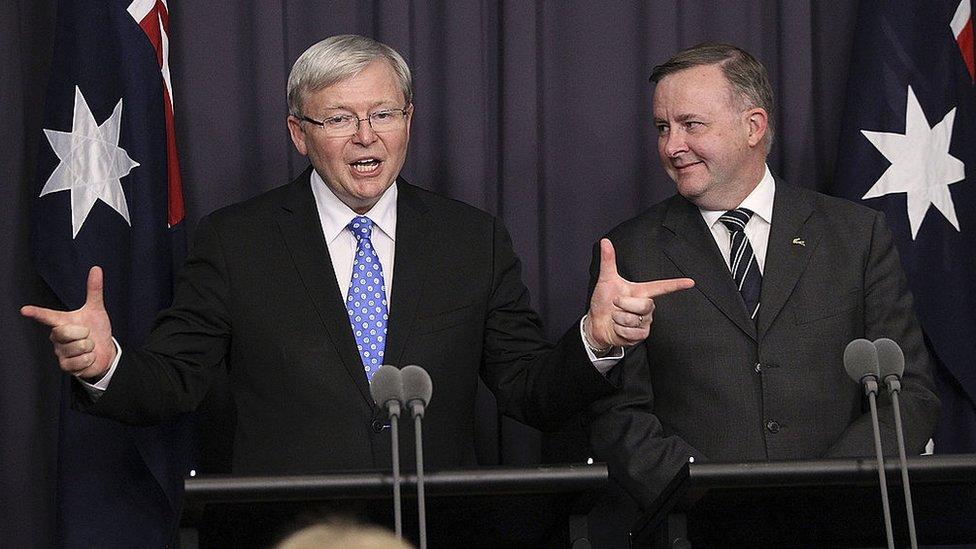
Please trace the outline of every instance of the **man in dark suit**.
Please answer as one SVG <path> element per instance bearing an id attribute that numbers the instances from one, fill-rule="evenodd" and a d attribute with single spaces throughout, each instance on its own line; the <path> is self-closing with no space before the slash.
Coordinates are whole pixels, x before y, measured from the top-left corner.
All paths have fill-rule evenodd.
<path id="1" fill-rule="evenodd" d="M 434 469 L 474 465 L 475 390 L 479 375 L 493 391 L 503 412 L 538 428 L 555 425 L 614 388 L 601 373 L 648 333 L 654 297 L 692 286 L 688 279 L 631 283 L 615 275 L 612 246 L 604 242 L 605 274 L 593 296 L 590 312 L 553 347 L 543 340 L 538 316 L 532 311 L 510 238 L 498 220 L 471 207 L 410 185 L 399 176 L 406 154 L 413 109 L 410 72 L 400 54 L 366 37 L 347 35 L 329 38 L 311 47 L 297 61 L 288 80 L 288 128 L 296 148 L 310 159 L 311 167 L 290 184 L 207 216 L 198 225 L 194 246 L 178 279 L 173 306 L 161 314 L 145 348 L 128 348 L 112 339 L 110 321 L 101 304 L 101 270 L 93 268 L 89 278 L 89 300 L 81 310 L 61 312 L 27 306 L 22 313 L 52 327 L 51 338 L 62 369 L 77 377 L 76 405 L 95 414 L 132 423 L 148 423 L 195 408 L 207 392 L 214 373 L 225 364 L 236 413 L 232 470 L 237 473 L 307 473 L 389 467 L 390 444 L 384 413 L 371 400 L 368 381 L 380 364 L 419 364 L 430 372 L 436 392 L 425 417 L 428 465 Z M 617 323 L 621 314 L 640 319 L 634 323 Z"/>
<path id="2" fill-rule="evenodd" d="M 608 236 L 616 246 L 619 274 L 638 279 L 685 276 L 696 280 L 695 289 L 657 299 L 652 331 L 645 342 L 629 351 L 609 375 L 624 389 L 592 407 L 591 441 L 598 456 L 607 461 L 611 474 L 643 507 L 650 504 L 682 465 L 690 461 L 747 461 L 874 455 L 872 427 L 860 386 L 846 375 L 842 355 L 847 343 L 856 338 L 892 338 L 904 348 L 906 360 L 901 403 L 908 452 L 921 453 L 932 432 L 938 413 L 938 400 L 934 393 L 930 359 L 912 308 L 912 299 L 882 214 L 856 204 L 789 185 L 773 177 L 765 163 L 772 137 L 773 96 L 765 68 L 742 49 L 722 44 L 702 44 L 683 51 L 654 69 L 650 80 L 656 83 L 653 110 L 661 162 L 676 184 L 677 194 L 613 229 Z M 895 451 L 894 421 L 889 401 L 882 399 L 879 411 L 886 451 Z"/>

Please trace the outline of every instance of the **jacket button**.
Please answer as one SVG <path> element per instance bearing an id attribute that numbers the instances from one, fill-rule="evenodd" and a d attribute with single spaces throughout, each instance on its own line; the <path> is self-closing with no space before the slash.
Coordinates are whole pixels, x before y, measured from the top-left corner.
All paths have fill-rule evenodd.
<path id="1" fill-rule="evenodd" d="M 758 374 L 762 372 L 762 363 L 758 362 L 754 365 L 754 371 Z"/>
<path id="2" fill-rule="evenodd" d="M 777 421 L 773 420 L 766 420 L 765 425 L 766 429 L 771 433 L 778 433 L 780 429 L 780 425 Z"/>
<path id="3" fill-rule="evenodd" d="M 382 421 L 382 420 L 377 419 L 372 421 L 371 426 L 372 431 L 376 433 L 380 433 L 385 429 L 389 428 L 389 424 Z"/>

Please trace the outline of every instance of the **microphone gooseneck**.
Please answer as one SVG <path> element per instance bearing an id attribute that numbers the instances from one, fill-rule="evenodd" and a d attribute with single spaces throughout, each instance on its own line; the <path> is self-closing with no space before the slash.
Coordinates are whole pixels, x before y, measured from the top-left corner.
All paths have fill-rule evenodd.
<path id="1" fill-rule="evenodd" d="M 404 402 L 414 419 L 417 474 L 418 511 L 419 533 L 419 549 L 426 549 L 426 525 L 423 460 L 422 429 L 422 420 L 432 395 L 432 381 L 430 375 L 421 367 L 414 365 L 407 365 L 401 371 L 403 382 L 403 390 Z"/>
<path id="2" fill-rule="evenodd" d="M 387 411 L 387 415 L 390 421 L 391 435 L 394 510 L 395 534 L 398 539 L 402 539 L 402 509 L 401 484 L 399 460 L 398 421 L 403 400 L 403 382 L 400 370 L 390 365 L 382 365 L 374 374 L 370 382 L 370 392 L 376 404 L 381 408 Z"/>
<path id="3" fill-rule="evenodd" d="M 899 399 L 901 387 L 900 378 L 904 372 L 905 364 L 904 354 L 898 343 L 888 338 L 879 338 L 873 343 L 877 350 L 879 360 L 880 374 L 891 398 L 895 422 L 895 428 L 899 454 L 899 462 L 908 522 L 910 543 L 913 549 L 918 547 L 907 461 Z"/>
<path id="4" fill-rule="evenodd" d="M 871 341 L 864 339 L 855 339 L 848 344 L 844 351 L 844 367 L 850 377 L 863 386 L 866 395 L 869 401 L 880 486 L 887 544 L 889 549 L 894 549 L 893 535 L 882 447 L 881 442 L 876 399 L 878 388 L 879 362 L 877 349 Z"/>

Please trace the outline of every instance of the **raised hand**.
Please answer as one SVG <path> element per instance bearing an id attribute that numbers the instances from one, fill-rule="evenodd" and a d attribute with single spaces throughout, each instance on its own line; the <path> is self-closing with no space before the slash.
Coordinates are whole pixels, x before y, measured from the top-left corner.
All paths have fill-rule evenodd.
<path id="1" fill-rule="evenodd" d="M 104 307 L 103 296 L 103 274 L 100 267 L 94 266 L 88 274 L 86 302 L 81 308 L 73 311 L 60 311 L 28 305 L 21 308 L 21 314 L 51 328 L 50 339 L 62 370 L 72 375 L 88 381 L 99 379 L 106 373 L 115 357 L 116 349 L 112 339 L 112 331 L 109 317 Z"/>
<path id="2" fill-rule="evenodd" d="M 615 251 L 609 239 L 603 238 L 600 243 L 600 269 L 598 279 L 593 291 L 585 329 L 587 338 L 591 344 L 600 349 L 606 349 L 612 347 L 627 347 L 635 345 L 648 337 L 655 305 L 654 298 L 693 287 L 695 282 L 689 278 L 678 278 L 641 282 L 629 282 L 618 274 L 616 264 Z"/>

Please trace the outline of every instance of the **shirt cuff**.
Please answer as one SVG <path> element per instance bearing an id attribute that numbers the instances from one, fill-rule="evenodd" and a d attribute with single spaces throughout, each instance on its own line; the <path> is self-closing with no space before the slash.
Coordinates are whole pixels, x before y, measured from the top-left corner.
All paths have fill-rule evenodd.
<path id="1" fill-rule="evenodd" d="M 78 378 L 82 386 L 93 400 L 97 400 L 101 395 L 107 389 L 119 363 L 122 352 L 121 347 L 117 341 L 113 336 L 112 341 L 115 346 L 116 352 L 115 357 L 108 370 L 100 380 L 93 384 Z"/>
<path id="2" fill-rule="evenodd" d="M 624 356 L 624 349 L 621 347 L 611 347 L 607 354 L 602 353 L 598 356 L 596 350 L 591 347 L 586 338 L 584 328 L 584 323 L 587 317 L 585 315 L 580 321 L 579 327 L 580 331 L 580 336 L 589 359 L 593 365 L 602 375 L 606 375 Z"/>

